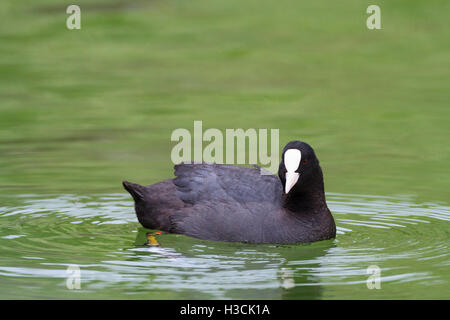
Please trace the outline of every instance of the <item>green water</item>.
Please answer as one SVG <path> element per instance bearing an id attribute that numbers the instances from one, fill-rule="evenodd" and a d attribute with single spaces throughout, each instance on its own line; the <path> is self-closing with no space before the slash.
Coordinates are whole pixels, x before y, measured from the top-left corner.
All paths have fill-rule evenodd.
<path id="1" fill-rule="evenodd" d="M 160 246 L 149 246 L 146 234 L 152 231 L 139 227 L 134 214 L 133 203 L 126 194 L 108 194 L 92 196 L 56 195 L 43 197 L 29 194 L 7 200 L 8 205 L 0 208 L 2 227 L 0 235 L 0 281 L 1 285 L 0 298 L 62 298 L 85 299 L 93 298 L 152 299 L 322 299 L 416 299 L 449 298 L 449 269 L 448 226 L 450 218 L 450 207 L 432 203 L 418 204 L 408 198 L 397 198 L 333 194 L 328 194 L 329 205 L 336 219 L 338 230 L 337 239 L 310 244 L 288 245 L 256 245 L 202 241 L 181 235 L 163 234 L 153 236 Z M 67 289 L 67 267 L 74 264 L 80 268 L 80 290 Z M 380 289 L 367 289 L 367 268 L 374 265 L 380 268 Z"/>
<path id="2" fill-rule="evenodd" d="M 67 3 L 55 0 L 21 1 L 4 0 L 0 4 L 0 298 L 146 298 L 257 298 L 278 299 L 378 298 L 450 299 L 449 240 L 450 134 L 450 26 L 448 1 L 378 1 L 382 14 L 382 30 L 369 31 L 365 26 L 367 2 L 361 1 L 222 1 L 79 1 L 82 13 L 82 29 L 69 31 L 65 26 Z M 328 202 L 338 225 L 337 239 L 306 245 L 268 246 L 204 242 L 178 235 L 156 235 L 159 247 L 146 246 L 146 232 L 136 221 L 131 200 L 120 184 L 125 179 L 147 185 L 172 176 L 170 133 L 177 128 L 193 129 L 193 120 L 203 120 L 203 128 L 272 128 L 280 130 L 280 147 L 292 139 L 303 139 L 314 147 L 323 167 Z M 81 290 L 70 290 L 66 287 L 67 265 L 78 265 L 81 273 Z M 374 264 L 381 268 L 381 289 L 367 289 L 367 268 Z"/>

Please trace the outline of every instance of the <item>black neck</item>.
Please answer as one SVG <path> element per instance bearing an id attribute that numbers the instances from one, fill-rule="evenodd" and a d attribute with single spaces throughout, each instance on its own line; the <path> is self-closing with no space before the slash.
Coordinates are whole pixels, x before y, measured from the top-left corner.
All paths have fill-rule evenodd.
<path id="1" fill-rule="evenodd" d="M 321 170 L 320 169 L 320 174 L 314 177 L 314 181 L 307 183 L 305 187 L 296 186 L 287 194 L 283 194 L 283 206 L 291 211 L 296 212 L 300 212 L 311 211 L 308 209 L 319 208 L 326 205 L 323 178 Z"/>

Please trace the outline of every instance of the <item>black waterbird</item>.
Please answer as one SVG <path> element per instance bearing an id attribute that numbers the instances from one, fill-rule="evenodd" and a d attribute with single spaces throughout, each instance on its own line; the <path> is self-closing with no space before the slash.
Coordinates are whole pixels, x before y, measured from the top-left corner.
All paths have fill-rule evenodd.
<path id="1" fill-rule="evenodd" d="M 334 238 L 336 234 L 335 222 L 326 203 L 322 170 L 313 149 L 305 142 L 291 141 L 284 147 L 277 177 L 273 175 L 263 175 L 258 167 L 253 168 L 219 164 L 193 163 L 186 163 L 174 165 L 176 179 L 169 179 L 147 186 L 124 181 L 123 186 L 133 197 L 138 220 L 146 228 L 181 234 L 207 240 L 259 243 L 285 243 L 310 242 Z"/>

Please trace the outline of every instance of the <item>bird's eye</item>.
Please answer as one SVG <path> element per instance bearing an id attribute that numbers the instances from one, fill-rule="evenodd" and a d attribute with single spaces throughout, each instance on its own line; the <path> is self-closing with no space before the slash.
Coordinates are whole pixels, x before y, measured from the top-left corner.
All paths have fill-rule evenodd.
<path id="1" fill-rule="evenodd" d="M 304 160 L 303 163 L 303 164 L 307 165 L 305 164 L 308 164 L 308 160 Z"/>

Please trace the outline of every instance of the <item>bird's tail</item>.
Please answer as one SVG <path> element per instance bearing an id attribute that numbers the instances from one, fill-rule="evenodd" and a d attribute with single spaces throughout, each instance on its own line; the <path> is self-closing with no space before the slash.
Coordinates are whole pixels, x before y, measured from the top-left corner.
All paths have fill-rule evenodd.
<path id="1" fill-rule="evenodd" d="M 122 183 L 124 188 L 130 193 L 135 201 L 136 202 L 144 200 L 145 194 L 145 187 L 141 185 L 126 181 L 123 181 Z"/>

